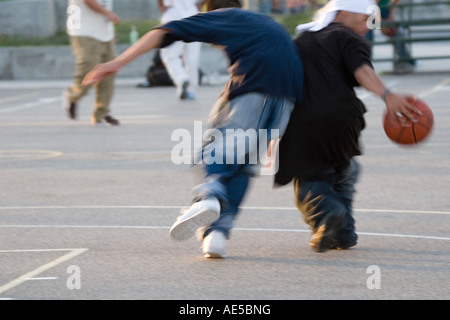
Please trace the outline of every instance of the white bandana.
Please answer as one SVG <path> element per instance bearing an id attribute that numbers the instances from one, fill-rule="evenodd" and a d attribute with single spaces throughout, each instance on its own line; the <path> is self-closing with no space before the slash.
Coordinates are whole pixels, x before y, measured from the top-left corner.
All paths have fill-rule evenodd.
<path id="1" fill-rule="evenodd" d="M 345 11 L 362 14 L 366 14 L 371 15 L 374 11 L 373 6 L 377 6 L 374 0 L 332 0 L 316 13 L 313 21 L 309 23 L 298 25 L 296 28 L 296 33 L 300 33 L 306 31 L 318 31 L 326 27 L 334 20 L 336 16 L 338 11 Z"/>

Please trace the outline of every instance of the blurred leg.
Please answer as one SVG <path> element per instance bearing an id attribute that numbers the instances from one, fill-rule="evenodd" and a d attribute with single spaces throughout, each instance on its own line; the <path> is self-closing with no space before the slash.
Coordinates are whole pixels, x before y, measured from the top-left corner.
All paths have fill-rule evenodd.
<path id="1" fill-rule="evenodd" d="M 95 84 L 96 97 L 95 100 L 95 109 L 92 116 L 93 121 L 100 122 L 103 118 L 109 114 L 110 110 L 110 105 L 114 92 L 114 87 L 115 75 L 111 75 L 103 79 L 99 82 Z M 115 56 L 114 44 L 112 40 L 111 42 L 101 44 L 101 54 L 100 58 L 102 63 L 111 61 Z"/>
<path id="2" fill-rule="evenodd" d="M 73 54 L 75 58 L 76 65 L 72 85 L 66 89 L 64 93 L 70 102 L 76 103 L 86 94 L 89 89 L 89 87 L 81 85 L 82 81 L 87 73 L 97 64 L 101 63 L 101 59 L 99 53 L 99 43 L 94 39 L 87 37 L 71 37 L 70 40 Z"/>

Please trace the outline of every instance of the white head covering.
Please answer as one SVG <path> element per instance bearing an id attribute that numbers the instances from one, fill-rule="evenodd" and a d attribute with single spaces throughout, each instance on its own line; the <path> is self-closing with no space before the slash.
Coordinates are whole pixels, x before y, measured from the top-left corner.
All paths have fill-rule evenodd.
<path id="1" fill-rule="evenodd" d="M 345 11 L 363 14 L 371 15 L 374 11 L 373 6 L 376 6 L 375 0 L 331 0 L 321 9 L 317 12 L 312 22 L 304 24 L 298 25 L 296 28 L 296 33 L 300 33 L 306 31 L 318 31 L 326 27 L 334 20 L 336 16 L 338 11 Z"/>

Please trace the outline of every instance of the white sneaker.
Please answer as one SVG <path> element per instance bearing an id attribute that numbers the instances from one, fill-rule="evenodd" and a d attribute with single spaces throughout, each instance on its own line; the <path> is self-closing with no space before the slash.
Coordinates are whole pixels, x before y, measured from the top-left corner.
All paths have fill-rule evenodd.
<path id="1" fill-rule="evenodd" d="M 194 203 L 191 207 L 178 218 L 170 230 L 169 234 L 173 239 L 180 240 L 186 240 L 195 234 L 195 231 L 199 228 L 204 226 L 208 226 L 214 222 L 219 218 L 220 214 L 220 205 L 219 201 L 215 198 L 210 198 Z"/>
<path id="2" fill-rule="evenodd" d="M 225 236 L 222 232 L 218 231 L 213 231 L 207 235 L 203 240 L 203 245 L 202 247 L 204 256 L 207 258 L 226 258 L 226 240 L 227 240 Z"/>

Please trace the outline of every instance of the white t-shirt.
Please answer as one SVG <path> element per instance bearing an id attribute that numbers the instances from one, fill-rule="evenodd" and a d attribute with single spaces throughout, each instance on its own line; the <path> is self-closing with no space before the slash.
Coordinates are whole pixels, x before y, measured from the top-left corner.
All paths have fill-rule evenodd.
<path id="1" fill-rule="evenodd" d="M 163 0 L 164 6 L 169 7 L 164 13 L 160 22 L 165 23 L 174 20 L 182 19 L 196 14 L 199 12 L 198 8 L 196 4 L 199 0 Z"/>
<path id="2" fill-rule="evenodd" d="M 68 0 L 68 7 L 67 12 L 68 16 L 67 23 L 67 33 L 71 36 L 87 36 L 103 42 L 108 42 L 114 39 L 114 25 L 107 17 L 91 9 L 81 0 Z M 97 0 L 103 7 L 111 11 L 113 10 L 113 0 Z"/>

